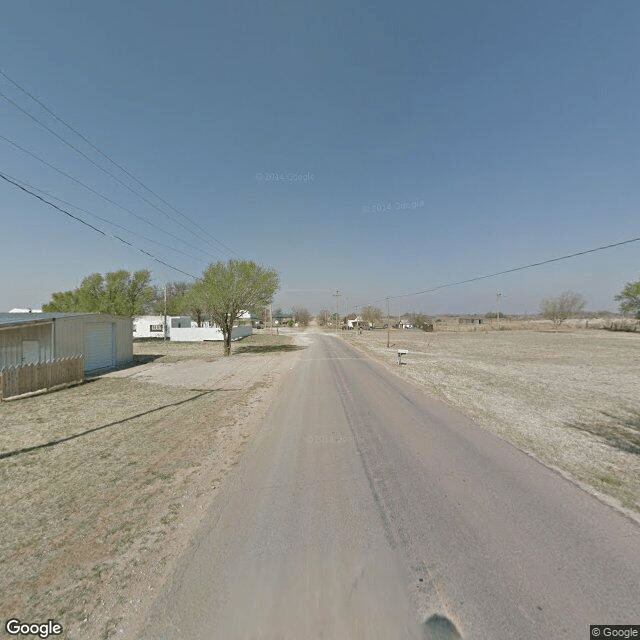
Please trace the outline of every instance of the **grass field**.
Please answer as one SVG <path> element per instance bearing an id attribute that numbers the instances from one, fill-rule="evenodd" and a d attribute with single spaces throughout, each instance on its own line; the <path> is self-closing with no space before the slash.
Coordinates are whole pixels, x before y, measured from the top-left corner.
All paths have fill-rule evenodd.
<path id="1" fill-rule="evenodd" d="M 0 533 L 1 608 L 6 617 L 43 621 L 51 618 L 64 625 L 64 638 L 93 638 L 128 637 L 121 629 L 150 595 L 177 554 L 190 527 L 194 527 L 251 436 L 277 374 L 251 379 L 252 357 L 257 369 L 263 356 L 238 357 L 243 388 L 221 391 L 194 390 L 143 383 L 127 377 L 101 377 L 80 386 L 0 404 L 0 476 L 3 489 L 0 500 L 3 523 Z M 191 357 L 203 359 L 222 356 L 213 352 L 212 345 L 158 343 L 134 345 L 137 356 L 170 362 Z M 285 336 L 255 336 L 244 340 L 242 345 L 272 352 L 279 358 L 294 358 L 287 351 L 292 339 Z"/>
<path id="2" fill-rule="evenodd" d="M 640 513 L 640 335 L 593 330 L 554 332 L 550 331 L 434 332 L 391 330 L 391 349 L 386 348 L 387 331 L 341 332 L 342 337 L 391 367 L 398 373 L 464 411 L 477 422 L 590 487 L 619 501 L 626 508 Z M 396 350 L 407 349 L 406 365 L 396 365 Z"/>

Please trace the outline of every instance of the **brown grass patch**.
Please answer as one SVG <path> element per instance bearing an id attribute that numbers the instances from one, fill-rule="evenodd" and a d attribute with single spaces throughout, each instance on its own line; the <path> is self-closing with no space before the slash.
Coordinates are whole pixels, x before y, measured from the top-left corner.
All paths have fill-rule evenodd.
<path id="1" fill-rule="evenodd" d="M 391 330 L 391 349 L 386 348 L 386 331 L 340 332 L 343 338 L 364 350 L 403 377 L 416 383 L 464 411 L 477 422 L 582 482 L 617 499 L 627 508 L 640 511 L 640 480 L 638 364 L 640 357 L 640 340 L 637 335 L 594 330 L 549 332 L 543 331 L 474 331 L 432 332 Z M 406 366 L 398 367 L 395 363 L 398 348 L 407 349 Z M 614 478 L 612 483 L 601 478 Z"/>
<path id="2" fill-rule="evenodd" d="M 0 477 L 3 488 L 0 503 L 4 526 L 0 530 L 1 610 L 23 620 L 46 620 L 51 618 L 64 625 L 65 638 L 111 638 L 137 618 L 136 613 L 147 602 L 185 542 L 185 532 L 196 526 L 228 470 L 234 465 L 257 423 L 249 418 L 264 410 L 263 396 L 276 377 L 269 375 L 241 390 L 195 392 L 191 390 L 143 383 L 126 377 L 99 378 L 84 385 L 41 396 L 0 404 L 0 452 L 9 455 L 0 461 Z M 163 357 L 185 358 L 189 349 L 201 356 L 203 345 L 162 345 Z M 152 348 L 136 345 L 137 354 Z M 18 454 L 17 449 L 35 447 L 32 451 Z M 278 336 L 280 344 L 287 344 L 291 339 Z M 269 342 L 257 337 L 258 346 Z M 251 366 L 244 357 L 242 367 Z"/>

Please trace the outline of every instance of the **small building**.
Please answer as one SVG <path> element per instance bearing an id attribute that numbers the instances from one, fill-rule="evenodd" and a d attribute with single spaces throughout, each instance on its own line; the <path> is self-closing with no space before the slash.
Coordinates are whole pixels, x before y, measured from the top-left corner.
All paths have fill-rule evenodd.
<path id="1" fill-rule="evenodd" d="M 106 370 L 131 361 L 133 357 L 131 318 L 106 314 L 81 313 L 0 313 L 0 368 L 25 364 L 50 361 L 58 358 L 84 355 L 84 373 L 92 373 L 102 370 Z"/>

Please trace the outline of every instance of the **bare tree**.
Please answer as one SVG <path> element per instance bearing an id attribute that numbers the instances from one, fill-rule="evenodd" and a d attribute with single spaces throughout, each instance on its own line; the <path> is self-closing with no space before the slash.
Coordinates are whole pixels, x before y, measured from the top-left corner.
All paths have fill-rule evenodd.
<path id="1" fill-rule="evenodd" d="M 230 260 L 226 263 L 220 262 L 212 264 L 204 271 L 203 276 L 193 287 L 194 299 L 199 300 L 205 312 L 223 332 L 225 357 L 231 355 L 231 337 L 234 324 L 244 310 L 255 312 L 270 303 L 279 283 L 279 276 L 275 270 L 262 267 L 251 261 Z"/>
<path id="2" fill-rule="evenodd" d="M 362 310 L 361 315 L 363 322 L 368 325 L 372 325 L 378 322 L 381 322 L 383 317 L 382 312 L 379 308 L 370 305 L 366 305 Z"/>
<path id="3" fill-rule="evenodd" d="M 542 301 L 540 307 L 540 313 L 543 318 L 552 320 L 557 329 L 563 321 L 580 313 L 586 305 L 586 300 L 579 294 L 569 291 L 567 291 L 554 298 L 547 298 Z"/>
<path id="4" fill-rule="evenodd" d="M 311 315 L 309 311 L 305 308 L 300 306 L 294 306 L 292 310 L 293 319 L 294 323 L 298 323 L 298 325 L 303 326 L 307 326 L 311 319 Z"/>
<path id="5" fill-rule="evenodd" d="M 326 309 L 323 309 L 317 314 L 316 319 L 318 326 L 325 326 L 329 323 L 332 313 L 332 312 Z"/>

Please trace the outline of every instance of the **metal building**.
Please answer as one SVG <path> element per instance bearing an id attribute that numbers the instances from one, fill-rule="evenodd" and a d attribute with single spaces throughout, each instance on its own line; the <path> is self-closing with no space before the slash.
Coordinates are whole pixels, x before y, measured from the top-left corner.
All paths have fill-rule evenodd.
<path id="1" fill-rule="evenodd" d="M 0 313 L 0 368 L 36 362 L 43 362 L 63 357 L 83 355 L 85 374 L 112 368 L 131 361 L 133 357 L 132 318 L 105 314 L 63 313 Z"/>

